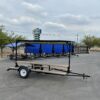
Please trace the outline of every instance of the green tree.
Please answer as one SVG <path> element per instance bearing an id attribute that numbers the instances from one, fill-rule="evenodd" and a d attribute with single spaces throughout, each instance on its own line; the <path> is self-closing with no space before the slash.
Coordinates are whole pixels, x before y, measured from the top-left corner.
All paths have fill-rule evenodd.
<path id="1" fill-rule="evenodd" d="M 0 45 L 1 57 L 2 57 L 4 45 L 5 44 L 7 43 L 7 39 L 6 41 L 5 38 L 8 38 L 6 34 L 6 33 L 3 32 L 4 26 L 2 24 L 0 27 Z"/>
<path id="2" fill-rule="evenodd" d="M 4 45 L 12 42 L 15 42 L 17 40 L 21 40 L 25 39 L 25 37 L 21 35 L 15 35 L 15 33 L 14 32 L 9 35 L 8 33 L 3 31 L 4 30 L 4 26 L 2 24 L 0 27 L 0 45 L 1 57 L 2 57 L 3 52 L 3 48 L 6 46 Z"/>
<path id="3" fill-rule="evenodd" d="M 8 42 L 15 42 L 17 40 L 25 40 L 25 37 L 21 35 L 17 35 L 13 32 L 9 35 L 8 36 L 8 37 L 10 41 Z"/>
<path id="4" fill-rule="evenodd" d="M 87 35 L 87 37 L 86 35 L 82 41 L 82 43 L 84 43 L 86 45 L 90 48 L 94 46 L 100 46 L 100 38 L 98 38 L 94 36 Z"/>

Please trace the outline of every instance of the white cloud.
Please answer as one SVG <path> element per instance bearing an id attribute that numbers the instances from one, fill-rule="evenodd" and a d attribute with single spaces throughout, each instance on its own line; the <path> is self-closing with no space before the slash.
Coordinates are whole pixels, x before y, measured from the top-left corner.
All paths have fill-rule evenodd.
<path id="1" fill-rule="evenodd" d="M 48 15 L 48 13 L 46 12 L 42 12 L 41 15 L 45 17 L 49 16 Z"/>
<path id="2" fill-rule="evenodd" d="M 50 31 L 51 30 L 54 32 L 60 31 L 61 32 L 62 30 L 62 33 L 69 33 L 67 32 L 72 33 L 77 33 L 82 34 L 86 32 L 90 32 L 90 34 L 97 32 L 100 32 L 100 27 L 99 29 L 100 23 L 100 21 L 99 16 L 92 17 L 90 16 L 81 15 L 77 15 L 66 13 L 68 14 L 63 14 L 56 16 L 52 17 L 55 19 L 51 20 L 51 22 L 47 22 L 44 24 L 46 29 Z"/>
<path id="3" fill-rule="evenodd" d="M 4 17 L 2 16 L 4 15 L 0 14 L 0 18 Z"/>
<path id="4" fill-rule="evenodd" d="M 5 19 L 3 14 L 0 14 L 0 21 L 4 21 L 4 19 Z"/>
<path id="5" fill-rule="evenodd" d="M 52 22 L 45 22 L 44 25 L 45 27 L 53 29 L 51 28 L 59 28 L 66 29 L 66 28 L 63 24 Z"/>
<path id="6" fill-rule="evenodd" d="M 2 0 L 0 4 L 0 23 L 6 26 L 7 29 L 12 30 L 17 30 L 26 31 L 26 35 L 29 31 L 30 33 L 34 27 L 39 27 L 44 31 L 42 32 L 53 33 L 77 33 L 81 34 L 83 32 L 93 33 L 97 35 L 96 33 L 100 34 L 100 27 L 99 29 L 100 23 L 100 13 L 99 15 L 100 9 L 98 8 L 100 8 L 99 4 L 100 4 L 99 0 L 93 0 L 91 3 L 91 0 L 85 1 L 87 0 L 81 0 L 83 1 L 78 0 L 72 1 L 74 0 L 64 0 L 63 2 L 59 0 L 60 1 L 56 0 Z M 61 37 L 62 39 L 65 37 Z M 54 40 L 56 38 L 55 36 Z"/>
<path id="7" fill-rule="evenodd" d="M 33 18 L 34 17 L 24 16 L 19 16 L 21 17 L 14 18 L 10 20 L 11 23 L 16 25 L 25 24 L 36 24 L 40 23 L 40 21 Z"/>
<path id="8" fill-rule="evenodd" d="M 91 16 L 91 19 L 97 20 L 100 19 L 100 14 L 99 16 L 93 15 L 95 16 Z"/>
<path id="9" fill-rule="evenodd" d="M 74 25 L 86 25 L 91 23 L 91 21 L 89 17 L 81 15 L 77 15 L 66 13 L 68 14 L 59 15 L 61 16 L 57 16 L 54 18 L 58 18 L 60 22 L 61 22 L 67 25 L 71 24 Z"/>
<path id="10" fill-rule="evenodd" d="M 45 22 L 43 25 L 43 30 L 47 32 L 55 32 L 55 33 L 59 32 L 63 32 L 67 31 L 66 26 L 62 24 L 48 21 L 49 22 Z"/>
<path id="11" fill-rule="evenodd" d="M 33 12 L 39 12 L 43 10 L 44 8 L 41 6 L 37 4 L 33 4 L 28 2 L 22 2 L 22 6 L 23 5 L 29 10 Z"/>
<path id="12" fill-rule="evenodd" d="M 48 15 L 48 14 L 45 10 L 45 8 L 38 4 L 34 4 L 29 2 L 24 2 L 26 1 L 22 2 L 22 4 L 25 8 L 28 15 L 29 14 L 39 18 L 47 17 Z"/>
<path id="13" fill-rule="evenodd" d="M 5 18 L 3 14 L 0 14 L 0 24 L 6 25 L 4 24 L 8 23 L 9 18 L 7 17 Z"/>

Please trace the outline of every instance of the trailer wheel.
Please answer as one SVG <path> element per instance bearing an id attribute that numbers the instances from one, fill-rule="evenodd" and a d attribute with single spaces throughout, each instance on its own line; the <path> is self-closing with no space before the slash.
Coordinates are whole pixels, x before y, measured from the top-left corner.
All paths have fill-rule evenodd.
<path id="1" fill-rule="evenodd" d="M 19 76 L 22 78 L 27 78 L 29 76 L 30 72 L 30 71 L 27 67 L 23 66 L 20 66 L 19 70 L 18 68 Z"/>

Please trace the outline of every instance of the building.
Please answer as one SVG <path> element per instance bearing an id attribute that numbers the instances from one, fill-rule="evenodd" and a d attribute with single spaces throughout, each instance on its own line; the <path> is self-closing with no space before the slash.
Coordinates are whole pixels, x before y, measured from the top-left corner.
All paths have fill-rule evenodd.
<path id="1" fill-rule="evenodd" d="M 42 32 L 42 30 L 38 28 L 37 28 L 33 30 L 33 36 L 34 40 L 40 40 L 40 36 Z"/>

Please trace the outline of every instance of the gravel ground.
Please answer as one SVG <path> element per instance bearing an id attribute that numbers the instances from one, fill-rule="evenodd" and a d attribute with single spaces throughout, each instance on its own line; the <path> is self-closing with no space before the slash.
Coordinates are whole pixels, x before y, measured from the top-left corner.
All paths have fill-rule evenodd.
<path id="1" fill-rule="evenodd" d="M 8 72 L 5 70 L 9 67 L 13 67 L 14 66 L 14 62 L 7 59 L 8 58 L 2 59 L 0 57 L 0 100 L 100 100 L 100 53 L 90 53 L 92 54 L 87 54 L 79 55 L 79 57 L 73 56 L 75 57 L 70 57 L 72 58 L 71 63 L 71 69 L 76 72 L 84 73 L 91 75 L 91 77 L 87 79 L 83 80 L 82 78 L 71 77 L 54 75 L 49 75 L 41 74 L 31 73 L 30 77 L 26 79 L 23 79 L 19 78 L 18 74 L 16 71 L 12 71 Z M 67 59 L 63 58 L 54 58 L 52 59 L 40 59 L 39 61 L 62 64 L 67 63 Z"/>

